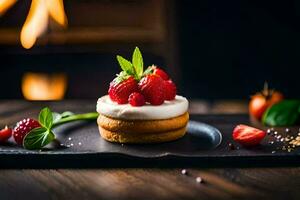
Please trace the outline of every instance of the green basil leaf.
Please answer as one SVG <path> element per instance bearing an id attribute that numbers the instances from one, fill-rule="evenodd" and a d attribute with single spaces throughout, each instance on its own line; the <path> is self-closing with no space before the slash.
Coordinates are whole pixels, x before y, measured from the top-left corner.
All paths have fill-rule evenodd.
<path id="1" fill-rule="evenodd" d="M 63 117 L 62 114 L 60 114 L 56 112 L 52 112 L 53 123 L 56 123 L 57 122 Z"/>
<path id="2" fill-rule="evenodd" d="M 139 79 L 142 77 L 143 73 L 143 58 L 141 53 L 138 47 L 136 47 L 133 53 L 132 59 L 132 63 L 136 73 Z"/>
<path id="3" fill-rule="evenodd" d="M 135 73 L 132 63 L 121 56 L 117 55 L 117 57 L 116 57 L 118 61 L 120 66 L 121 66 L 122 70 L 126 72 L 129 75 L 135 75 Z"/>
<path id="4" fill-rule="evenodd" d="M 55 139 L 55 136 L 53 132 L 43 127 L 39 127 L 32 130 L 24 137 L 23 143 L 23 147 L 26 149 L 31 149 L 29 150 L 36 149 L 40 149 L 45 146 L 51 142 Z"/>
<path id="5" fill-rule="evenodd" d="M 300 101 L 298 100 L 284 100 L 272 106 L 265 112 L 263 116 L 262 121 L 265 125 L 272 126 L 289 126 L 293 125 L 298 121 L 299 117 L 299 111 Z"/>
<path id="6" fill-rule="evenodd" d="M 46 107 L 42 109 L 39 115 L 39 123 L 43 126 L 49 129 L 52 127 L 53 121 L 53 116 L 51 110 L 47 107 Z"/>

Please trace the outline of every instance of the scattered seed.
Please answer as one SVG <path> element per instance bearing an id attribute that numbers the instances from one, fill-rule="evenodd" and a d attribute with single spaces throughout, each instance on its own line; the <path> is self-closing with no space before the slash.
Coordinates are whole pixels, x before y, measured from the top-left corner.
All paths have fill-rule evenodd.
<path id="1" fill-rule="evenodd" d="M 269 144 L 274 144 L 274 141 L 270 141 Z"/>
<path id="2" fill-rule="evenodd" d="M 231 143 L 229 143 L 228 146 L 230 150 L 234 150 L 235 148 L 233 144 Z"/>
<path id="3" fill-rule="evenodd" d="M 71 143 L 70 146 L 73 146 L 75 144 Z"/>
<path id="4" fill-rule="evenodd" d="M 281 137 L 281 135 L 279 135 L 275 138 L 280 139 Z"/>
<path id="5" fill-rule="evenodd" d="M 188 173 L 186 169 L 182 169 L 181 172 L 181 174 L 186 175 L 188 174 L 186 173 Z"/>
<path id="6" fill-rule="evenodd" d="M 71 138 L 70 136 L 68 139 L 69 141 L 73 139 Z"/>
<path id="7" fill-rule="evenodd" d="M 81 141 L 80 143 L 79 141 L 78 145 L 82 145 Z"/>
<path id="8" fill-rule="evenodd" d="M 286 147 L 284 146 L 283 145 L 282 150 L 286 150 Z"/>
<path id="9" fill-rule="evenodd" d="M 285 132 L 289 133 L 287 132 L 290 132 L 290 130 L 291 129 L 287 128 L 286 127 Z"/>
<path id="10" fill-rule="evenodd" d="M 273 154 L 277 152 L 275 151 L 270 152 Z"/>
<path id="11" fill-rule="evenodd" d="M 279 133 L 276 131 L 273 133 L 276 135 Z"/>
<path id="12" fill-rule="evenodd" d="M 196 180 L 197 183 L 202 183 L 203 181 L 201 177 L 197 177 Z"/>

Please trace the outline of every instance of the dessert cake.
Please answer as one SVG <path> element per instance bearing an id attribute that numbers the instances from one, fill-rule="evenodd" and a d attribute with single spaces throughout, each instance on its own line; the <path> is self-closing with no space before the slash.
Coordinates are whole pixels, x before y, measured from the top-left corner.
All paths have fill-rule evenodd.
<path id="1" fill-rule="evenodd" d="M 132 63 L 121 56 L 116 57 L 123 71 L 110 83 L 108 94 L 98 99 L 97 106 L 97 111 L 99 114 L 97 121 L 100 134 L 104 139 L 111 142 L 126 143 L 157 143 L 171 141 L 175 140 L 184 136 L 189 118 L 188 109 L 188 100 L 184 97 L 176 95 L 176 87 L 166 72 L 154 65 L 150 66 L 143 72 L 143 58 L 137 46 L 133 54 Z"/>

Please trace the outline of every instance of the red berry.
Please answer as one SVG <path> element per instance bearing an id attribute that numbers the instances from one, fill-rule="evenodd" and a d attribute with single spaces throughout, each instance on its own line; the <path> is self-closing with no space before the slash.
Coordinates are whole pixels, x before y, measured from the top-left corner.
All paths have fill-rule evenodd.
<path id="1" fill-rule="evenodd" d="M 176 85 L 171 81 L 173 80 L 166 80 L 168 81 L 164 81 L 165 87 L 165 100 L 174 100 L 176 95 Z"/>
<path id="2" fill-rule="evenodd" d="M 0 143 L 6 142 L 12 135 L 12 129 L 7 127 L 7 125 L 4 129 L 0 130 Z"/>
<path id="3" fill-rule="evenodd" d="M 164 71 L 161 69 L 155 66 L 153 66 L 154 70 L 153 69 L 153 74 L 160 76 L 163 80 L 168 80 L 169 78 L 168 74 Z"/>
<path id="4" fill-rule="evenodd" d="M 130 95 L 128 100 L 130 105 L 138 107 L 139 106 L 143 106 L 145 103 L 145 99 L 143 95 L 137 92 L 135 92 Z"/>
<path id="5" fill-rule="evenodd" d="M 138 91 L 138 86 L 136 80 L 131 76 L 125 80 L 121 81 L 120 83 L 115 80 L 111 82 L 108 92 L 109 96 L 111 100 L 118 103 L 119 104 L 124 104 L 128 103 L 128 99 L 130 94 L 134 92 Z"/>
<path id="6" fill-rule="evenodd" d="M 164 102 L 165 96 L 165 91 L 164 80 L 159 76 L 152 74 L 146 76 L 140 80 L 139 85 L 140 92 L 142 93 L 145 98 L 146 101 L 153 105 L 160 105 Z"/>
<path id="7" fill-rule="evenodd" d="M 40 126 L 39 122 L 33 119 L 29 118 L 21 120 L 17 123 L 13 131 L 13 135 L 14 139 L 15 140 L 17 144 L 21 145 L 23 143 L 23 139 L 31 130 L 35 128 L 40 127 Z"/>
<path id="8" fill-rule="evenodd" d="M 263 130 L 257 129 L 256 128 L 245 125 L 239 125 L 235 127 L 233 131 L 233 139 L 237 142 L 245 146 L 251 146 L 258 145 L 261 141 L 266 135 L 266 134 Z"/>

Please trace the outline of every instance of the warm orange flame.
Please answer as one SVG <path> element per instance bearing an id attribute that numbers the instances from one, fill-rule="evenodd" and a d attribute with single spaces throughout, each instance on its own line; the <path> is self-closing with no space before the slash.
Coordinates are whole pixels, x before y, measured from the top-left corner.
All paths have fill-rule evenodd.
<path id="1" fill-rule="evenodd" d="M 64 98 L 64 96 L 67 86 L 67 78 L 65 74 L 55 74 L 37 73 L 33 73 L 29 72 L 24 74 L 22 82 L 22 91 L 25 98 L 25 99 L 30 100 L 60 100 Z"/>
<path id="2" fill-rule="evenodd" d="M 0 0 L 0 16 L 3 14 L 12 6 L 18 1 L 16 0 Z"/>
<path id="3" fill-rule="evenodd" d="M 48 16 L 46 4 L 44 0 L 32 0 L 31 6 L 26 20 L 21 32 L 20 38 L 22 46 L 27 49 L 31 48 L 34 44 L 35 43 L 37 38 L 46 30 L 48 23 Z"/>
<path id="4" fill-rule="evenodd" d="M 29 49 L 34 45 L 37 39 L 40 35 L 44 33 L 47 28 L 49 19 L 49 16 L 54 19 L 57 23 L 63 26 L 67 26 L 67 19 L 64 10 L 63 1 L 61 0 L 32 0 L 31 6 L 23 28 L 22 28 L 20 37 L 21 43 L 24 48 Z"/>
<path id="5" fill-rule="evenodd" d="M 49 14 L 54 20 L 55 21 L 60 25 L 64 27 L 68 24 L 66 14 L 65 15 L 63 0 L 46 0 L 46 3 Z"/>

